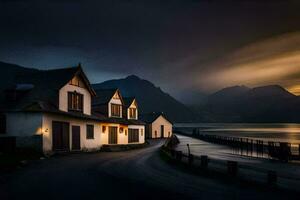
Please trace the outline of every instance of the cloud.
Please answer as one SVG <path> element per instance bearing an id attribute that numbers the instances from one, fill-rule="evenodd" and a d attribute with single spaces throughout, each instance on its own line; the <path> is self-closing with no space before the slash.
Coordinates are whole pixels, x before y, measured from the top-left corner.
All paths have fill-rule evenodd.
<path id="1" fill-rule="evenodd" d="M 204 73 L 203 69 L 198 71 L 199 75 L 197 83 L 200 88 L 207 90 L 216 90 L 223 87 L 238 85 L 243 85 L 254 86 L 272 84 L 280 84 L 288 88 L 294 85 L 300 84 L 300 32 L 295 32 L 271 38 L 261 41 L 252 44 L 239 49 L 207 65 Z"/>

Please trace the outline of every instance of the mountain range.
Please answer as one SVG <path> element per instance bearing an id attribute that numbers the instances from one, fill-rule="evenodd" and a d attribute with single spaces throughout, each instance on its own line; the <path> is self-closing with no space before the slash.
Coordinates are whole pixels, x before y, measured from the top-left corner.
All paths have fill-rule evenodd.
<path id="1" fill-rule="evenodd" d="M 104 89 L 119 88 L 123 96 L 130 97 L 136 97 L 139 107 L 139 113 L 159 112 L 163 112 L 171 121 L 176 122 L 191 122 L 196 120 L 197 115 L 191 111 L 188 107 L 181 103 L 171 96 L 149 81 L 141 79 L 135 75 L 131 75 L 126 78 L 106 81 L 102 83 L 97 84 L 93 84 L 93 87 L 96 91 L 100 89 Z"/>
<path id="2" fill-rule="evenodd" d="M 176 122 L 190 122 L 196 119 L 196 115 L 186 106 L 181 103 L 168 94 L 163 91 L 152 83 L 146 80 L 143 80 L 138 77 L 134 75 L 132 75 L 122 79 L 105 81 L 105 82 L 92 85 L 97 93 L 98 89 L 119 88 L 121 92 L 124 97 L 130 97 L 134 96 L 137 100 L 139 105 L 139 110 L 140 114 L 152 112 L 163 112 L 171 121 Z M 38 70 L 31 68 L 26 68 L 18 65 L 0 62 L 0 67 L 1 71 L 0 76 L 0 91 L 2 91 L 12 84 L 14 84 L 14 80 L 15 74 L 23 74 L 30 73 Z"/>
<path id="3" fill-rule="evenodd" d="M 92 85 L 96 91 L 102 89 L 119 88 L 124 97 L 128 97 L 135 96 L 139 104 L 139 109 L 140 113 L 158 112 L 162 112 L 174 122 L 263 122 L 300 122 L 300 97 L 289 92 L 279 85 L 273 85 L 251 88 L 244 86 L 235 86 L 222 89 L 210 95 L 204 96 L 199 92 L 195 91 L 193 102 L 193 106 L 189 106 L 185 105 L 174 98 L 149 81 L 140 78 L 134 75 L 125 78 L 106 81 L 101 83 L 97 83 Z M 13 83 L 14 74 L 19 73 L 30 73 L 36 69 L 22 67 L 17 65 L 0 62 L 0 91 L 9 85 Z M 201 97 L 197 103 L 197 97 Z"/>
<path id="4" fill-rule="evenodd" d="M 205 121 L 216 122 L 254 122 L 258 123 L 263 122 L 300 122 L 300 98 L 289 92 L 279 85 L 270 85 L 261 87 L 249 88 L 245 86 L 237 86 L 225 88 L 215 93 L 208 96 L 202 103 L 197 106 L 194 106 L 194 110 L 196 110 L 199 115 L 205 116 Z"/>

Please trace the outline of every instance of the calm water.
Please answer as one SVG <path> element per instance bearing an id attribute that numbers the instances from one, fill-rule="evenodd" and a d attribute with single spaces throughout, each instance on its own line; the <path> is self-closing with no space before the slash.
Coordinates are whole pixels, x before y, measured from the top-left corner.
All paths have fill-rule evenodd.
<path id="1" fill-rule="evenodd" d="M 184 131 L 191 134 L 194 128 L 199 128 L 201 133 L 216 135 L 224 135 L 228 136 L 249 138 L 258 139 L 266 141 L 277 141 L 295 143 L 300 143 L 300 124 L 276 123 L 270 124 L 257 124 L 235 123 L 179 123 L 174 125 L 175 128 Z"/>

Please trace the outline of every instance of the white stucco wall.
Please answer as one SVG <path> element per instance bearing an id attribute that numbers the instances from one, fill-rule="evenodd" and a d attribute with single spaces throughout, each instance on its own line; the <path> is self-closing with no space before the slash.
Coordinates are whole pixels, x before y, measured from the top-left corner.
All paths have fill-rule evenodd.
<path id="1" fill-rule="evenodd" d="M 151 128 L 152 126 L 152 138 L 155 138 L 155 131 L 157 131 L 157 138 L 160 138 L 161 136 L 161 125 L 164 125 L 164 136 L 162 137 L 168 137 L 170 132 L 170 137 L 172 134 L 172 124 L 168 121 L 162 116 L 160 116 L 152 123 Z"/>
<path id="2" fill-rule="evenodd" d="M 43 148 L 45 152 L 50 151 L 52 151 L 52 121 L 56 121 L 67 122 L 70 124 L 70 150 L 72 146 L 72 134 L 71 130 L 73 125 L 80 126 L 80 137 L 81 149 L 84 150 L 96 150 L 100 148 L 101 146 L 101 131 L 99 123 L 93 121 L 83 120 L 58 115 L 48 114 L 44 114 L 43 117 L 42 129 L 43 135 Z M 86 139 L 86 125 L 89 124 L 94 125 L 94 139 Z"/>
<path id="3" fill-rule="evenodd" d="M 133 102 L 132 103 L 127 110 L 127 118 L 130 119 L 138 119 L 138 111 L 137 107 L 135 103 L 135 101 Z M 131 108 L 136 108 L 136 118 L 130 118 L 130 114 L 129 109 Z"/>
<path id="4" fill-rule="evenodd" d="M 110 123 L 101 123 L 101 144 L 106 145 L 108 144 L 109 127 L 109 126 L 113 127 L 117 127 L 117 134 L 118 138 L 117 140 L 118 144 L 127 144 L 127 139 L 128 135 L 126 137 L 125 132 L 126 131 L 128 133 L 128 127 L 123 125 Z M 120 133 L 120 127 L 124 128 L 122 133 Z M 105 126 L 106 127 L 104 133 L 103 130 L 102 126 Z"/>
<path id="5" fill-rule="evenodd" d="M 110 123 L 101 123 L 101 144 L 108 144 L 108 138 L 109 130 L 109 126 L 117 127 L 118 139 L 118 144 L 128 144 L 128 129 L 130 128 L 139 129 L 139 143 L 144 143 L 145 141 L 145 127 L 142 125 L 128 125 L 130 126 L 116 124 Z M 102 132 L 102 126 L 105 126 L 105 132 Z M 122 133 L 120 133 L 120 127 L 124 128 Z M 125 133 L 126 131 L 127 133 L 127 134 Z M 142 133 L 143 131 L 143 135 Z"/>
<path id="6" fill-rule="evenodd" d="M 76 92 L 81 94 L 84 96 L 83 99 L 83 113 L 89 115 L 91 115 L 91 95 L 89 91 L 85 88 L 80 87 L 68 84 L 67 84 L 59 90 L 59 109 L 63 111 L 68 112 L 68 92 L 72 92 L 76 91 Z"/>
<path id="7" fill-rule="evenodd" d="M 14 112 L 10 113 L 6 113 L 6 125 L 7 130 L 5 135 L 14 136 L 31 136 L 37 134 L 41 134 L 40 128 L 42 123 L 42 114 L 38 113 L 29 113 Z"/>

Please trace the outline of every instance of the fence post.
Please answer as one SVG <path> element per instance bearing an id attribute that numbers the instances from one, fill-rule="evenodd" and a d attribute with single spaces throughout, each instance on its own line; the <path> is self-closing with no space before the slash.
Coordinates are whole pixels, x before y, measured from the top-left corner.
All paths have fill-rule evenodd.
<path id="1" fill-rule="evenodd" d="M 176 160 L 181 161 L 182 159 L 182 151 L 177 151 L 176 154 Z"/>
<path id="2" fill-rule="evenodd" d="M 171 156 L 174 157 L 176 156 L 176 151 L 173 149 L 171 149 Z"/>
<path id="3" fill-rule="evenodd" d="M 238 162 L 234 161 L 227 161 L 227 166 L 228 174 L 232 176 L 236 176 L 238 171 Z"/>
<path id="4" fill-rule="evenodd" d="M 194 155 L 193 154 L 189 154 L 188 157 L 189 166 L 190 165 L 192 165 L 194 160 Z"/>
<path id="5" fill-rule="evenodd" d="M 276 185 L 277 179 L 277 172 L 275 171 L 270 170 L 269 172 L 268 170 L 267 177 L 267 181 L 269 185 Z"/>
<path id="6" fill-rule="evenodd" d="M 190 148 L 189 144 L 187 144 L 188 152 L 188 157 L 190 154 Z"/>
<path id="7" fill-rule="evenodd" d="M 207 168 L 208 166 L 208 156 L 207 155 L 203 155 L 200 157 L 201 163 L 201 168 Z"/>

